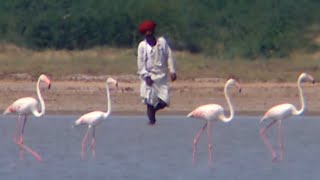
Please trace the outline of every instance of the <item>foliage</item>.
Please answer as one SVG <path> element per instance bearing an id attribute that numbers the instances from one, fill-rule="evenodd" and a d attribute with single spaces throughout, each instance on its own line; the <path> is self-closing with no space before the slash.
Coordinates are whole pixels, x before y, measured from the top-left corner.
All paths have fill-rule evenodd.
<path id="1" fill-rule="evenodd" d="M 136 31 L 138 24 L 145 19 L 153 19 L 158 23 L 157 33 L 166 37 L 173 48 L 223 58 L 230 58 L 243 57 L 253 59 L 260 57 L 282 57 L 297 49 L 317 49 L 311 38 L 308 34 L 312 26 L 317 25 L 320 17 L 320 1 L 314 0 L 257 0 L 230 0 L 226 1 L 218 0 L 204 0 L 200 1 L 190 0 L 165 0 L 161 1 L 149 0 L 141 0 L 137 1 L 131 0 L 46 0 L 5 0 L 0 3 L 0 40 L 16 44 L 33 49 L 86 49 L 98 46 L 125 47 L 135 47 L 142 37 Z"/>

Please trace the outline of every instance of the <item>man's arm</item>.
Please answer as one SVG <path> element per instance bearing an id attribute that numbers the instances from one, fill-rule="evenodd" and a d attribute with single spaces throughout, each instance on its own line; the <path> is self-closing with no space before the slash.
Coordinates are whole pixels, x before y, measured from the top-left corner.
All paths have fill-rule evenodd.
<path id="1" fill-rule="evenodd" d="M 138 71 L 137 73 L 139 74 L 140 78 L 145 79 L 148 75 L 149 77 L 149 73 L 146 69 L 146 65 L 145 60 L 146 62 L 145 52 L 144 52 L 145 50 L 143 46 L 143 43 L 140 43 L 138 47 L 138 53 L 137 51 L 138 56 L 137 59 Z"/>
<path id="2" fill-rule="evenodd" d="M 174 60 L 172 51 L 170 47 L 168 46 L 167 45 L 168 49 L 168 66 L 170 74 L 171 81 L 175 81 L 177 77 L 176 75 L 175 60 Z"/>
<path id="3" fill-rule="evenodd" d="M 140 77 L 140 78 L 145 80 L 147 85 L 150 86 L 151 86 L 153 82 L 149 74 L 149 73 L 146 68 L 146 61 L 145 57 L 146 59 L 145 49 L 143 43 L 140 43 L 138 47 L 138 53 L 137 53 L 138 55 L 137 59 L 138 69 L 138 73 Z"/>

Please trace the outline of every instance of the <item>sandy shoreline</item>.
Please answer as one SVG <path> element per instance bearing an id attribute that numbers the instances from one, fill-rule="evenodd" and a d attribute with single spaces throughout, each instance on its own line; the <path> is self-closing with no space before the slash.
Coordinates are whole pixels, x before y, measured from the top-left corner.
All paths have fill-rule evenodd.
<path id="1" fill-rule="evenodd" d="M 59 114 L 78 115 L 95 110 L 106 110 L 105 81 L 97 80 L 93 81 L 80 79 L 74 80 L 56 80 L 52 79 L 52 89 L 42 91 L 46 104 L 47 114 Z M 269 108 L 276 104 L 286 102 L 294 104 L 300 108 L 300 100 L 296 83 L 241 83 L 242 89 L 242 93 L 238 93 L 235 89 L 231 89 L 230 94 L 235 110 L 238 115 L 251 115 L 260 116 Z M 220 104 L 228 110 L 227 104 L 223 94 L 223 88 L 224 84 L 223 80 L 211 79 L 200 79 L 195 80 L 179 80 L 173 83 L 171 92 L 172 96 L 170 107 L 160 112 L 163 115 L 185 115 L 196 107 L 203 104 L 214 103 Z M 144 115 L 145 107 L 141 102 L 139 95 L 139 80 L 137 79 L 118 77 L 119 85 L 118 89 L 114 88 L 110 89 L 112 100 L 113 114 L 118 115 Z M 0 108 L 3 110 L 11 103 L 18 98 L 28 96 L 36 97 L 35 88 L 36 81 L 24 80 L 16 80 L 9 79 L 5 80 L 0 80 L 0 99 L 1 97 Z M 317 84 L 313 85 L 309 83 L 304 83 L 303 87 L 306 99 L 307 109 L 304 115 L 320 115 L 320 86 Z"/>

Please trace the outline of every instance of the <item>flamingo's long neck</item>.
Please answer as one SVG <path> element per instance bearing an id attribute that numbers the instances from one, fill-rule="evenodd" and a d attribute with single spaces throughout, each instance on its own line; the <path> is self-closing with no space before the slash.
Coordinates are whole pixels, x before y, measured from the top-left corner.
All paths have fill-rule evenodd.
<path id="1" fill-rule="evenodd" d="M 226 98 L 230 111 L 230 115 L 229 117 L 225 117 L 225 116 L 224 114 L 221 120 L 225 122 L 228 122 L 232 120 L 234 116 L 234 110 L 232 105 L 228 94 L 228 90 L 229 84 L 226 84 L 225 88 L 224 89 L 225 98 Z"/>
<path id="2" fill-rule="evenodd" d="M 306 107 L 305 102 L 304 95 L 303 91 L 301 87 L 301 83 L 302 79 L 300 78 L 299 78 L 297 83 L 299 91 L 300 98 L 301 104 L 301 108 L 300 110 L 296 110 L 292 113 L 295 115 L 300 115 L 304 112 Z"/>
<path id="3" fill-rule="evenodd" d="M 107 99 L 107 104 L 108 108 L 107 106 L 107 111 L 104 115 L 105 119 L 106 118 L 110 115 L 112 107 L 111 106 L 110 94 L 109 90 L 108 81 L 106 84 Z"/>
<path id="4" fill-rule="evenodd" d="M 40 77 L 37 82 L 36 89 L 37 95 L 40 102 L 41 110 L 39 113 L 37 110 L 33 111 L 34 116 L 39 117 L 40 117 L 45 114 L 45 105 L 44 101 L 40 92 L 40 87 L 39 89 L 40 83 Z"/>

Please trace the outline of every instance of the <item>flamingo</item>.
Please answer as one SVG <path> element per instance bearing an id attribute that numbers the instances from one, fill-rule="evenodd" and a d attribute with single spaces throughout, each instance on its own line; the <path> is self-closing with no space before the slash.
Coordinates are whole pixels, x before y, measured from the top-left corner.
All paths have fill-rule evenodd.
<path id="1" fill-rule="evenodd" d="M 198 118 L 206 121 L 204 125 L 196 135 L 193 141 L 193 164 L 195 163 L 196 155 L 196 146 L 201 135 L 206 128 L 207 128 L 208 143 L 209 153 L 210 161 L 209 159 L 209 164 L 211 163 L 212 159 L 212 152 L 213 146 L 211 143 L 211 125 L 213 121 L 217 121 L 220 120 L 226 123 L 230 121 L 234 118 L 234 110 L 229 97 L 228 92 L 229 87 L 233 86 L 234 84 L 238 89 L 239 93 L 241 92 L 241 88 L 238 82 L 235 80 L 231 78 L 226 83 L 224 89 L 224 94 L 230 110 L 230 116 L 226 117 L 224 113 L 224 109 L 221 105 L 215 104 L 211 104 L 203 105 L 198 107 L 187 115 L 187 117 L 189 117 Z"/>
<path id="2" fill-rule="evenodd" d="M 9 114 L 14 113 L 18 114 L 18 119 L 15 133 L 14 142 L 18 144 L 19 145 L 21 149 L 20 154 L 20 159 L 23 159 L 22 155 L 23 155 L 22 149 L 24 149 L 31 153 L 38 161 L 42 161 L 42 159 L 40 155 L 36 152 L 24 144 L 24 131 L 27 119 L 27 116 L 32 114 L 37 117 L 42 117 L 45 113 L 45 104 L 40 92 L 39 85 L 40 87 L 40 82 L 45 82 L 47 85 L 49 90 L 51 86 L 51 82 L 50 79 L 45 75 L 43 74 L 39 76 L 36 86 L 36 90 L 38 98 L 40 102 L 41 109 L 39 113 L 38 106 L 38 102 L 35 98 L 31 97 L 27 97 L 21 98 L 17 100 L 7 107 L 5 111 L 2 113 L 5 115 Z M 23 125 L 20 132 L 20 136 L 19 134 L 20 122 L 21 116 L 25 116 L 24 117 Z M 18 137 L 19 135 L 19 140 L 18 141 Z"/>
<path id="3" fill-rule="evenodd" d="M 297 116 L 303 114 L 306 108 L 304 96 L 303 91 L 301 87 L 301 82 L 305 81 L 315 83 L 315 82 L 314 78 L 310 75 L 306 73 L 301 73 L 297 81 L 297 84 L 299 92 L 301 103 L 301 109 L 297 110 L 297 109 L 294 105 L 287 103 L 277 105 L 269 109 L 262 118 L 261 117 L 260 123 L 268 119 L 272 120 L 272 122 L 266 126 L 260 129 L 260 134 L 262 138 L 264 143 L 271 152 L 273 157 L 273 162 L 277 161 L 277 157 L 276 152 L 267 138 L 266 133 L 266 132 L 271 126 L 277 122 L 278 124 L 278 142 L 280 150 L 280 160 L 283 160 L 283 156 L 284 152 L 283 153 L 282 132 L 282 127 L 281 129 L 282 120 L 287 119 L 292 116 Z"/>
<path id="4" fill-rule="evenodd" d="M 90 129 L 92 129 L 92 144 L 91 142 L 92 154 L 94 158 L 95 156 L 95 143 L 96 145 L 95 138 L 95 127 L 100 124 L 103 120 L 107 119 L 111 113 L 111 104 L 109 88 L 109 84 L 115 84 L 116 87 L 118 87 L 118 84 L 116 80 L 112 78 L 108 78 L 106 82 L 106 83 L 107 103 L 108 107 L 107 112 L 97 111 L 90 112 L 81 116 L 81 117 L 76 120 L 73 126 L 83 125 L 87 125 L 89 127 L 88 128 L 84 136 L 82 141 L 81 156 L 82 160 L 84 157 L 84 152 L 85 146 L 88 136 Z"/>

